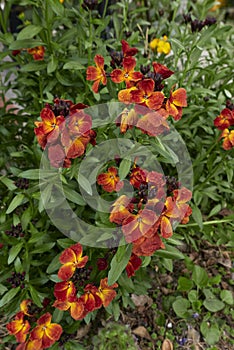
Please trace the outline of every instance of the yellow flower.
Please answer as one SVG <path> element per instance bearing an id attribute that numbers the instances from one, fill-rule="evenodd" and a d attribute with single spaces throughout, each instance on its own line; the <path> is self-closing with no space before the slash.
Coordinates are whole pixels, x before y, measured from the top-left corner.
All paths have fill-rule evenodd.
<path id="1" fill-rule="evenodd" d="M 61 4 L 62 2 L 63 4 L 64 0 L 59 0 Z"/>
<path id="2" fill-rule="evenodd" d="M 149 45 L 152 50 L 154 51 L 158 50 L 156 51 L 161 54 L 162 53 L 166 55 L 170 53 L 171 48 L 170 43 L 166 40 L 168 40 L 168 38 L 165 34 L 162 39 L 160 39 L 156 38 L 151 41 Z"/>
<path id="3" fill-rule="evenodd" d="M 213 12 L 220 8 L 225 7 L 226 3 L 226 0 L 219 0 L 215 1 L 214 6 L 212 8 L 211 7 L 209 11 L 212 11 Z"/>

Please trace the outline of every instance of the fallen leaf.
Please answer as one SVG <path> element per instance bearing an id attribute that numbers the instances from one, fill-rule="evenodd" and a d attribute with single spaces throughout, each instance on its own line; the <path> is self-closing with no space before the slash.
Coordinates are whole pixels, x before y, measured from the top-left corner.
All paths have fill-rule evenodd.
<path id="1" fill-rule="evenodd" d="M 192 326 L 188 325 L 188 338 L 192 341 L 194 345 L 198 344 L 200 340 L 200 333 L 197 331 Z"/>
<path id="2" fill-rule="evenodd" d="M 141 326 L 137 327 L 137 328 L 133 330 L 133 334 L 134 334 L 142 338 L 144 338 L 150 340 L 151 340 L 150 334 L 149 333 L 145 327 Z"/>
<path id="3" fill-rule="evenodd" d="M 173 350 L 174 348 L 172 343 L 169 339 L 165 339 L 163 342 L 161 350 Z"/>
<path id="4" fill-rule="evenodd" d="M 144 295 L 137 295 L 133 294 L 132 293 L 131 298 L 133 302 L 136 307 L 141 307 L 147 305 L 147 306 L 151 306 L 153 302 L 152 298 L 148 297 L 150 296 Z"/>

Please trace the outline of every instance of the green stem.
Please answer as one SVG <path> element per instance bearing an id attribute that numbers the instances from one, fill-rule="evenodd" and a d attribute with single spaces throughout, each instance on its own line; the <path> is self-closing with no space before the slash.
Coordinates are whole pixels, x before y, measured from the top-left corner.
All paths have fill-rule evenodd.
<path id="1" fill-rule="evenodd" d="M 211 225 L 218 224 L 222 223 L 233 222 L 233 219 L 225 219 L 221 220 L 215 220 L 204 222 L 203 221 L 203 225 Z M 180 228 L 195 227 L 200 225 L 196 223 L 192 223 L 190 224 L 182 225 L 178 225 L 179 229 Z"/>
<path id="2" fill-rule="evenodd" d="M 109 1 L 110 0 L 106 0 L 105 3 L 105 4 L 102 16 L 103 20 L 105 18 L 106 14 Z"/>

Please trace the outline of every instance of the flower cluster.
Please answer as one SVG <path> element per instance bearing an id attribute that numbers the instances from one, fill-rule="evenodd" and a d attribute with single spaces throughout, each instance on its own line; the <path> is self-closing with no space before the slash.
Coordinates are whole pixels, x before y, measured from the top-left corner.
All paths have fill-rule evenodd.
<path id="1" fill-rule="evenodd" d="M 153 51 L 157 51 L 157 53 L 162 54 L 168 55 L 170 53 L 171 49 L 170 43 L 168 42 L 168 38 L 165 34 L 162 39 L 156 38 L 155 38 L 151 41 L 149 45 L 150 47 Z"/>
<path id="2" fill-rule="evenodd" d="M 72 318 L 76 320 L 82 320 L 88 313 L 100 308 L 103 306 L 107 307 L 116 295 L 116 291 L 113 289 L 118 287 L 117 282 L 110 286 L 108 285 L 107 278 L 102 279 L 101 278 L 99 288 L 92 283 L 79 283 L 82 277 L 82 273 L 78 273 L 78 280 L 75 272 L 78 269 L 82 269 L 85 267 L 88 260 L 88 256 L 83 256 L 83 250 L 81 244 L 77 243 L 64 250 L 60 257 L 61 266 L 58 272 L 58 277 L 63 281 L 56 283 L 54 290 L 54 295 L 56 299 L 53 305 L 54 307 L 64 311 L 69 311 Z M 76 284 L 78 284 L 79 290 L 77 290 Z"/>
<path id="3" fill-rule="evenodd" d="M 234 146 L 234 127 L 233 129 L 234 123 L 234 104 L 232 103 L 228 100 L 226 103 L 226 108 L 225 108 L 221 111 L 220 115 L 216 117 L 214 121 L 214 125 L 220 130 L 222 130 L 222 132 L 220 138 L 223 139 L 223 145 L 222 145 L 224 150 L 229 150 L 233 148 Z"/>
<path id="4" fill-rule="evenodd" d="M 184 187 L 178 188 L 178 183 L 174 181 L 175 187 L 172 186 L 173 181 L 170 181 L 170 190 L 167 186 L 168 180 L 164 175 L 155 171 L 148 171 L 138 166 L 134 165 L 129 174 L 129 180 L 134 189 L 134 197 L 129 198 L 125 195 L 121 195 L 114 203 L 111 208 L 110 218 L 110 222 L 114 223 L 121 227 L 124 236 L 127 243 L 133 243 L 132 253 L 138 256 L 151 256 L 156 250 L 164 248 L 162 238 L 166 239 L 172 236 L 174 223 L 180 222 L 185 224 L 189 221 L 189 217 L 192 212 L 191 207 L 186 203 L 191 199 L 192 193 Z"/>
<path id="5" fill-rule="evenodd" d="M 12 55 L 15 56 L 19 54 L 23 51 L 25 51 L 32 56 L 35 61 L 43 60 L 44 58 L 45 51 L 45 47 L 43 46 L 37 46 L 37 47 L 25 49 L 17 50 L 12 51 Z"/>
<path id="6" fill-rule="evenodd" d="M 15 336 L 16 340 L 20 343 L 16 348 L 16 350 L 41 350 L 49 348 L 59 339 L 63 331 L 61 326 L 55 323 L 51 323 L 52 316 L 49 312 L 43 313 L 39 318 L 35 317 L 42 312 L 43 309 L 36 307 L 30 299 L 26 299 L 21 302 L 20 307 L 20 311 L 15 315 L 13 320 L 6 325 L 7 329 L 10 334 Z"/>
<path id="7" fill-rule="evenodd" d="M 191 31 L 193 32 L 200 31 L 206 26 L 210 26 L 216 23 L 216 18 L 214 17 L 209 17 L 211 16 L 204 18 L 206 19 L 202 21 L 196 18 L 194 19 L 193 20 L 190 13 L 183 15 L 185 24 L 190 23 L 191 27 Z"/>
<path id="8" fill-rule="evenodd" d="M 34 131 L 38 141 L 43 150 L 47 147 L 50 164 L 55 167 L 70 167 L 71 163 L 71 160 L 82 156 L 85 152 L 87 145 L 90 143 L 94 145 L 95 141 L 96 133 L 91 129 L 92 125 L 92 120 L 90 116 L 84 112 L 86 105 L 79 103 L 74 105 L 71 100 L 63 100 L 56 98 L 54 100 L 54 105 L 46 104 L 40 113 L 41 121 L 36 121 L 35 123 L 36 127 Z"/>

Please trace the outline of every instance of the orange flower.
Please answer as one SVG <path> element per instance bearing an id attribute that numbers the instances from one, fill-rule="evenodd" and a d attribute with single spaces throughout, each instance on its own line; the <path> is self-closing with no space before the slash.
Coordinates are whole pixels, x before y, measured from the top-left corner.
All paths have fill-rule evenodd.
<path id="1" fill-rule="evenodd" d="M 107 192 L 119 191 L 123 186 L 123 182 L 119 180 L 119 178 L 117 175 L 117 169 L 114 167 L 110 167 L 109 169 L 108 167 L 108 172 L 99 174 L 97 178 L 97 183 L 102 186 L 103 190 Z"/>
<path id="2" fill-rule="evenodd" d="M 131 277 L 135 275 L 135 271 L 137 271 L 140 267 L 142 263 L 142 261 L 139 257 L 134 254 L 132 254 L 128 263 L 126 267 L 127 276 L 130 278 Z"/>
<path id="3" fill-rule="evenodd" d="M 228 108 L 226 108 L 222 110 L 219 116 L 215 118 L 214 123 L 214 127 L 215 125 L 218 129 L 223 130 L 230 127 L 232 125 L 234 125 L 234 111 L 233 111 Z"/>
<path id="4" fill-rule="evenodd" d="M 42 46 L 38 46 L 30 49 L 27 49 L 27 52 L 32 55 L 34 60 L 43 60 L 44 58 L 45 48 Z"/>
<path id="5" fill-rule="evenodd" d="M 83 302 L 80 299 L 75 296 L 71 296 L 65 301 L 56 300 L 53 305 L 56 308 L 63 311 L 67 311 L 69 310 L 71 317 L 75 320 L 82 320 L 85 316 L 84 311 L 85 311 Z"/>
<path id="6" fill-rule="evenodd" d="M 155 84 L 153 80 L 151 79 L 145 79 L 137 83 L 137 89 L 132 91 L 131 92 L 131 100 L 129 100 L 133 103 L 136 103 L 147 107 L 154 110 L 160 109 L 164 101 L 164 94 L 160 91 L 154 91 Z"/>
<path id="7" fill-rule="evenodd" d="M 25 316 L 24 312 L 20 311 L 15 316 L 14 320 L 7 324 L 6 327 L 8 331 L 10 334 L 15 336 L 17 341 L 21 343 L 25 342 L 27 335 L 29 334 L 30 326 L 29 322 L 26 320 L 24 320 L 24 316 Z"/>
<path id="8" fill-rule="evenodd" d="M 104 85 L 106 85 L 107 82 L 106 75 L 104 68 L 104 58 L 100 55 L 96 55 L 94 59 L 95 63 L 97 67 L 91 66 L 90 65 L 87 69 L 86 76 L 87 74 L 86 79 L 89 80 L 94 81 L 94 84 L 92 85 L 92 89 L 96 94 L 98 91 L 98 90 L 100 82 Z"/>
<path id="9" fill-rule="evenodd" d="M 130 181 L 131 185 L 138 189 L 140 188 L 141 184 L 147 183 L 146 182 L 147 171 L 139 167 L 134 165 L 134 166 L 131 172 L 130 177 Z"/>
<path id="10" fill-rule="evenodd" d="M 125 57 L 122 64 L 123 68 L 124 69 L 114 69 L 111 74 L 111 79 L 114 83 L 118 83 L 125 82 L 127 88 L 131 87 L 133 85 L 132 82 L 136 82 L 142 79 L 143 75 L 142 73 L 138 72 L 134 72 L 134 69 L 136 65 L 136 61 L 135 58 L 131 57 Z"/>
<path id="11" fill-rule="evenodd" d="M 59 260 L 63 266 L 59 269 L 58 273 L 58 277 L 62 280 L 65 281 L 71 278 L 75 272 L 76 268 L 83 268 L 86 264 L 88 260 L 88 256 L 82 256 L 82 251 L 83 253 L 82 246 L 78 243 L 64 250 L 61 255 Z"/>
<path id="12" fill-rule="evenodd" d="M 49 313 L 45 313 L 47 314 L 44 314 L 39 318 L 37 322 L 37 326 L 32 330 L 30 337 L 31 340 L 37 340 L 41 341 L 41 347 L 42 349 L 51 347 L 60 337 L 63 331 L 61 326 L 60 325 L 55 323 L 51 323 L 52 315 Z"/>
<path id="13" fill-rule="evenodd" d="M 54 295 L 58 301 L 65 301 L 72 297 L 76 296 L 76 289 L 74 283 L 71 281 L 62 281 L 64 282 L 59 282 L 55 284 L 54 291 Z"/>
<path id="14" fill-rule="evenodd" d="M 92 128 L 92 120 L 90 116 L 91 115 L 86 114 L 83 110 L 79 110 L 78 112 L 74 113 L 69 117 L 68 128 L 70 133 L 78 136 L 79 135 L 83 135 Z"/>
<path id="15" fill-rule="evenodd" d="M 170 92 L 170 96 L 167 100 L 166 105 L 166 109 L 170 115 L 175 119 L 173 120 L 177 120 L 181 119 L 182 115 L 182 107 L 186 107 L 187 105 L 187 100 L 186 91 L 184 88 L 180 88 L 178 89 Z"/>
<path id="16" fill-rule="evenodd" d="M 142 237 L 137 240 L 133 242 L 133 246 L 132 253 L 133 253 L 138 256 L 150 256 L 157 250 L 165 248 L 165 247 L 160 237 L 157 232 L 155 232 L 149 237 Z"/>
<path id="17" fill-rule="evenodd" d="M 33 340 L 29 339 L 26 343 L 22 343 L 17 346 L 16 349 L 17 350 L 42 350 L 43 348 L 42 349 L 42 344 L 41 340 L 36 340 L 38 339 Z"/>
<path id="18" fill-rule="evenodd" d="M 223 147 L 224 150 L 229 150 L 233 148 L 234 146 L 234 130 L 230 130 L 230 132 L 228 129 L 224 129 L 221 135 L 221 138 L 224 138 L 222 147 Z"/>
<path id="19" fill-rule="evenodd" d="M 120 90 L 118 93 L 118 99 L 120 102 L 128 104 L 128 103 L 132 103 L 132 101 L 131 92 L 138 89 L 134 86 L 132 87 L 131 87 L 127 89 Z"/>
<path id="20" fill-rule="evenodd" d="M 170 128 L 166 120 L 168 116 L 168 114 L 166 110 L 162 108 L 158 110 L 150 112 L 145 115 L 138 121 L 136 126 L 141 130 L 142 130 L 142 132 L 151 136 L 157 136 L 161 134 L 170 129 Z"/>
<path id="21" fill-rule="evenodd" d="M 182 189 L 177 189 L 173 191 L 173 200 L 175 201 L 177 209 L 179 213 L 178 219 L 181 220 L 183 219 L 185 215 L 188 211 L 189 206 L 186 202 L 190 201 L 192 197 L 192 192 L 186 188 L 184 187 L 180 188 Z"/>
<path id="22" fill-rule="evenodd" d="M 23 315 L 32 316 L 32 312 L 31 314 L 29 310 L 30 308 L 30 307 L 32 304 L 32 300 L 28 299 L 23 300 L 20 304 L 20 310 L 25 314 Z"/>
<path id="23" fill-rule="evenodd" d="M 138 49 L 136 48 L 131 48 L 128 43 L 124 40 L 121 41 L 122 46 L 122 50 L 124 58 L 125 57 L 134 56 L 138 51 Z"/>
<path id="24" fill-rule="evenodd" d="M 83 291 L 85 292 L 80 298 L 80 299 L 84 306 L 84 317 L 89 312 L 91 312 L 101 307 L 102 305 L 102 301 L 99 295 L 98 294 L 98 288 L 91 284 L 87 284 Z"/>
<path id="25" fill-rule="evenodd" d="M 131 208 L 130 200 L 126 195 L 122 195 L 116 200 L 112 206 L 111 213 L 109 218 L 110 222 L 113 222 L 117 224 L 117 225 L 121 225 L 124 219 L 130 214 Z"/>
<path id="26" fill-rule="evenodd" d="M 144 209 L 145 210 L 140 210 L 137 215 L 131 214 L 123 221 L 122 226 L 122 230 L 125 236 L 126 242 L 130 243 L 133 242 L 143 236 L 147 234 L 156 222 L 157 222 L 158 218 L 154 212 L 152 210 Z"/>
<path id="27" fill-rule="evenodd" d="M 109 286 L 107 282 L 108 280 L 107 276 L 106 278 L 102 279 L 101 278 L 99 289 L 98 287 L 98 292 L 96 293 L 100 298 L 104 307 L 107 307 L 110 303 L 115 297 L 117 293 L 113 289 L 118 287 L 118 284 L 116 283 L 112 284 L 114 285 Z"/>
<path id="28" fill-rule="evenodd" d="M 138 120 L 138 117 L 136 112 L 133 108 L 129 111 L 126 107 L 118 117 L 116 123 L 117 126 L 120 126 L 120 129 L 121 133 L 125 133 L 128 129 L 132 129 L 136 124 Z"/>
<path id="29" fill-rule="evenodd" d="M 154 73 L 156 74 L 160 74 L 163 79 L 169 78 L 173 73 L 174 75 L 174 72 L 169 69 L 165 66 L 159 63 L 155 62 L 153 62 L 152 65 L 153 65 Z"/>

